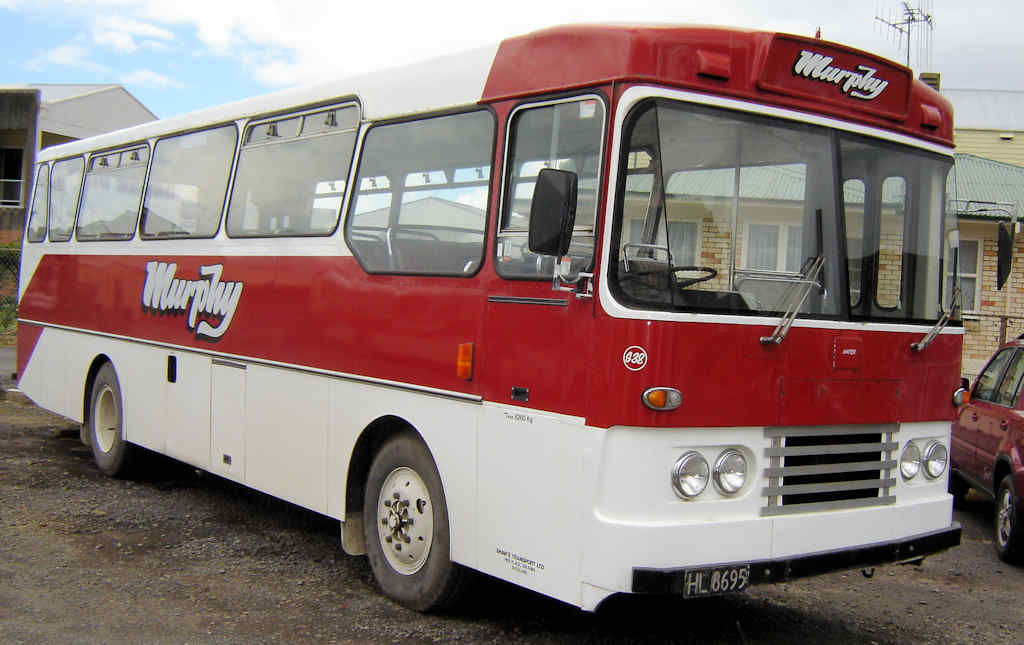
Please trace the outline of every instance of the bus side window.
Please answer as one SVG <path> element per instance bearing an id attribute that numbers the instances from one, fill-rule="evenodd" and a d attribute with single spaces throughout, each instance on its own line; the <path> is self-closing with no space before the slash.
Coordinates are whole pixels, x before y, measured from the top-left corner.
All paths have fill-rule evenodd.
<path id="1" fill-rule="evenodd" d="M 570 100 L 522 107 L 512 113 L 510 129 L 510 144 L 507 152 L 506 191 L 498 236 L 496 265 L 498 273 L 506 278 L 540 279 L 551 280 L 555 259 L 534 254 L 528 250 L 528 218 L 536 178 L 542 167 L 573 171 L 578 175 L 577 208 L 574 231 L 568 255 L 575 271 L 588 270 L 593 260 L 594 237 L 605 111 L 603 102 L 594 95 Z"/>
<path id="2" fill-rule="evenodd" d="M 148 147 L 138 147 L 121 151 L 94 155 L 90 158 L 81 197 L 82 201 L 76 235 L 78 241 L 115 240 L 127 240 L 134 236 L 148 159 Z"/>
<path id="3" fill-rule="evenodd" d="M 72 232 L 81 189 L 84 166 L 83 158 L 72 158 L 56 162 L 53 166 L 51 176 L 49 226 L 49 241 L 54 242 L 65 242 L 69 240 Z"/>
<path id="4" fill-rule="evenodd" d="M 246 127 L 227 215 L 227 233 L 234 237 L 330 236 L 336 229 L 355 144 L 359 115 L 358 108 L 350 105 L 258 122 Z"/>
<path id="5" fill-rule="evenodd" d="M 49 207 L 49 166 L 45 164 L 40 164 L 33 194 L 31 212 L 29 221 L 27 238 L 29 242 L 40 242 L 45 239 Z"/>
<path id="6" fill-rule="evenodd" d="M 181 238 L 185 237 L 212 238 L 218 230 L 231 164 L 237 141 L 237 129 L 234 123 L 220 127 L 162 139 L 155 145 L 152 168 L 143 206 L 141 232 L 142 238 Z"/>
<path id="7" fill-rule="evenodd" d="M 495 123 L 489 111 L 475 111 L 394 124 L 379 125 L 370 129 L 364 143 L 356 186 L 346 225 L 346 239 L 356 258 L 367 272 L 464 276 L 472 275 L 480 268 L 483 251 Z"/>

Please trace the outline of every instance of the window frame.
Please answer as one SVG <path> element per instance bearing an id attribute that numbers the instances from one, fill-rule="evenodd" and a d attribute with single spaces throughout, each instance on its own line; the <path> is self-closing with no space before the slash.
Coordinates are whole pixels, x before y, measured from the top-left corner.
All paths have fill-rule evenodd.
<path id="1" fill-rule="evenodd" d="M 151 141 L 151 151 L 144 183 L 142 198 L 140 204 L 140 214 L 137 223 L 137 236 L 143 240 L 215 239 L 225 226 L 226 213 L 234 178 L 241 141 L 241 132 L 237 121 L 231 121 L 163 135 Z M 175 236 L 147 235 L 142 232 L 145 222 L 144 216 L 147 200 L 150 194 L 153 166 L 159 144 L 164 141 L 176 139 L 198 133 L 216 130 L 228 126 L 233 126 L 235 131 L 235 143 L 227 170 L 227 177 L 217 227 L 210 236 L 185 235 Z"/>
<path id="2" fill-rule="evenodd" d="M 958 252 L 958 276 L 953 275 L 951 263 L 947 263 L 944 273 L 946 279 L 954 278 L 961 282 L 961 296 L 963 294 L 962 282 L 964 278 L 973 279 L 975 284 L 973 301 L 969 308 L 961 297 L 961 312 L 965 314 L 980 314 L 980 301 L 981 283 L 980 279 L 982 275 L 984 254 L 984 238 L 968 238 L 960 237 L 959 246 L 961 250 L 965 243 L 973 243 L 977 245 L 977 251 L 973 273 L 964 272 L 963 254 Z"/>
<path id="3" fill-rule="evenodd" d="M 486 260 L 489 243 L 489 219 L 492 213 L 492 208 L 499 123 L 496 112 L 491 105 L 474 105 L 431 112 L 393 119 L 387 119 L 361 124 L 355 147 L 345 198 L 342 205 L 342 236 L 346 246 L 363 271 L 370 275 L 383 275 L 443 278 L 471 278 L 479 274 Z M 366 150 L 366 143 L 372 131 L 378 128 L 475 113 L 486 113 L 491 119 L 492 133 L 490 149 L 487 158 L 490 164 L 486 186 L 484 221 L 479 259 L 473 271 L 466 273 L 415 272 L 406 270 L 370 268 L 357 251 L 358 244 L 353 244 L 351 238 L 353 222 Z M 380 189 L 382 194 L 386 189 Z"/>
<path id="4" fill-rule="evenodd" d="M 46 241 L 48 236 L 50 201 L 50 166 L 48 162 L 40 162 L 37 166 L 31 201 L 28 210 L 28 215 L 25 227 L 25 238 L 28 243 L 41 243 Z M 42 236 L 37 239 L 33 238 L 32 233 L 32 225 L 36 209 L 36 205 L 39 193 L 41 181 L 41 175 L 45 171 L 46 175 L 45 179 L 46 197 L 46 203 L 43 205 L 44 209 L 42 229 Z"/>
<path id="5" fill-rule="evenodd" d="M 82 192 L 86 173 L 87 159 L 86 155 L 76 155 L 51 161 L 50 164 L 50 187 L 47 229 L 47 241 L 51 243 L 67 243 L 74 239 L 77 227 L 78 212 L 80 208 Z M 53 223 L 53 175 L 58 166 L 77 161 L 81 166 L 78 177 L 77 187 L 74 200 L 71 206 L 71 216 L 66 236 L 54 238 L 52 229 Z"/>
<path id="6" fill-rule="evenodd" d="M 548 276 L 512 275 L 503 273 L 498 259 L 501 240 L 508 238 L 520 238 L 526 243 L 529 233 L 529 228 L 504 230 L 503 224 L 507 207 L 513 200 L 512 159 L 514 140 L 514 126 L 518 114 L 527 110 L 561 104 L 580 103 L 589 100 L 597 100 L 602 110 L 596 173 L 598 180 L 595 190 L 593 226 L 579 227 L 575 222 L 571 237 L 575 238 L 579 233 L 590 234 L 594 239 L 590 260 L 583 272 L 592 272 L 600 243 L 598 236 L 602 212 L 601 205 L 607 197 L 607 191 L 602 189 L 602 182 L 607 164 L 611 110 L 608 97 L 597 88 L 588 88 L 582 92 L 565 93 L 541 99 L 533 97 L 514 106 L 505 118 L 499 199 L 494 226 L 495 244 L 491 255 L 496 274 L 504 280 L 551 283 L 554 273 Z"/>
<path id="7" fill-rule="evenodd" d="M 995 398 L 988 398 L 979 395 L 979 389 L 981 385 L 982 378 L 991 367 L 995 367 L 994 379 L 991 390 L 991 396 L 994 397 L 998 392 L 1009 367 L 1015 356 L 1020 350 L 1015 347 L 1007 347 L 997 351 L 991 358 L 979 374 L 971 390 L 971 401 L 979 401 L 1003 407 L 1007 406 L 997 402 Z M 1001 364 L 996 364 L 996 359 L 1003 355 L 1007 356 L 1006 360 Z"/>
<path id="8" fill-rule="evenodd" d="M 153 157 L 153 149 L 149 140 L 127 144 L 113 149 L 90 152 L 85 158 L 82 179 L 78 194 L 78 201 L 73 229 L 75 241 L 83 243 L 104 242 L 125 242 L 133 240 L 138 236 L 139 223 L 144 196 L 148 181 L 150 167 Z M 143 171 L 135 211 L 134 223 L 130 233 L 124 237 L 94 238 L 82 238 L 80 234 L 82 210 L 85 204 L 85 195 L 89 174 L 101 176 L 107 172 L 115 173 L 128 168 L 119 167 L 110 171 L 91 171 L 95 159 L 117 154 L 120 155 L 145 148 L 147 157 L 143 165 Z"/>
<path id="9" fill-rule="evenodd" d="M 25 148 L 14 146 L 2 146 L 0 149 L 0 207 L 15 208 L 20 208 L 25 206 Z M 5 157 L 8 151 L 18 152 L 19 160 L 17 178 L 12 178 L 4 177 L 2 173 L 3 168 L 6 162 Z M 3 187 L 9 184 L 16 184 L 18 190 L 17 201 L 3 200 Z"/>
<path id="10" fill-rule="evenodd" d="M 796 237 L 802 240 L 803 230 L 802 222 L 795 223 L 776 217 L 755 221 L 749 220 L 742 222 L 742 236 L 740 240 L 743 246 L 743 264 L 735 268 L 738 270 L 753 273 L 765 273 L 798 274 L 800 270 L 799 261 L 795 270 L 788 268 L 787 263 L 790 244 L 796 230 Z M 752 248 L 750 240 L 752 226 L 765 227 L 773 227 L 776 232 L 776 248 L 774 268 L 764 269 L 752 266 L 750 255 Z"/>
<path id="11" fill-rule="evenodd" d="M 256 116 L 245 121 L 240 127 L 224 204 L 222 210 L 220 230 L 230 239 L 245 240 L 323 238 L 334 236 L 342 226 L 348 204 L 348 199 L 364 135 L 363 109 L 360 103 L 353 97 L 344 100 Z M 232 202 L 244 152 L 247 146 L 246 142 L 250 129 L 299 118 L 297 134 L 282 141 L 248 143 L 250 149 L 282 145 L 290 141 L 307 141 L 351 132 L 354 137 L 344 191 L 333 226 L 328 232 L 305 233 L 248 235 L 232 234 L 229 226 Z M 354 108 L 356 117 L 354 125 L 350 128 L 340 128 L 334 132 L 318 132 L 303 136 L 305 117 L 333 110 L 341 111 L 348 108 Z"/>

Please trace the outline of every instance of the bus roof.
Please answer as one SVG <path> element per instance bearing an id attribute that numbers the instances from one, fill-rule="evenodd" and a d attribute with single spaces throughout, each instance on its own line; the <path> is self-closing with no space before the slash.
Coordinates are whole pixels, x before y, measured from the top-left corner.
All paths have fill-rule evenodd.
<path id="1" fill-rule="evenodd" d="M 648 82 L 824 115 L 877 127 L 948 146 L 952 146 L 952 108 L 950 102 L 920 81 L 914 81 L 911 70 L 897 63 L 835 43 L 798 36 L 721 27 L 668 25 L 608 25 L 563 25 L 507 39 L 495 45 L 396 68 L 279 91 L 44 149 L 38 157 L 42 161 L 109 148 L 177 132 L 309 106 L 358 98 L 365 120 L 376 120 L 503 99 L 568 90 L 613 82 Z"/>

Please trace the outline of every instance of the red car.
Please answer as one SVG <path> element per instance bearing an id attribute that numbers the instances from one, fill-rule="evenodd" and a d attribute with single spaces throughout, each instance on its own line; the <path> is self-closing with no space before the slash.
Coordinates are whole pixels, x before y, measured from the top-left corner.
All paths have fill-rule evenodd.
<path id="1" fill-rule="evenodd" d="M 949 488 L 955 499 L 961 499 L 972 487 L 995 499 L 995 546 L 1000 559 L 1013 563 L 1024 563 L 1024 511 L 1019 493 L 1024 492 L 1024 397 L 1021 392 L 1024 374 L 1024 340 L 1018 339 L 1001 347 L 979 375 L 968 397 L 963 389 L 956 394 L 960 403 L 952 430 L 951 469 Z"/>

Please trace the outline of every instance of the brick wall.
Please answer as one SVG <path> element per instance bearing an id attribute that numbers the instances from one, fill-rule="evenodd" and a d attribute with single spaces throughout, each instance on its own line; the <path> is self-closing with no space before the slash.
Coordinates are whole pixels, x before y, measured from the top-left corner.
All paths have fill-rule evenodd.
<path id="1" fill-rule="evenodd" d="M 1015 241 L 1013 262 L 1009 280 L 1001 291 L 996 291 L 997 231 L 995 223 L 961 222 L 961 236 L 965 238 L 978 239 L 982 242 L 982 266 L 978 280 L 980 288 L 978 313 L 964 315 L 964 335 L 963 369 L 964 375 L 973 378 L 999 345 L 1001 341 L 1015 338 L 1024 332 L 1024 236 L 1018 234 Z"/>

